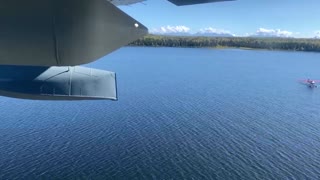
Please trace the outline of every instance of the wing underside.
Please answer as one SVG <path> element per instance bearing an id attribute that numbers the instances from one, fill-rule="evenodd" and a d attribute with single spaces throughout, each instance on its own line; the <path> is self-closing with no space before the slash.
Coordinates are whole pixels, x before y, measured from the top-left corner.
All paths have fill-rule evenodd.
<path id="1" fill-rule="evenodd" d="M 226 1 L 235 1 L 233 0 L 167 0 L 174 4 L 178 6 L 189 5 L 197 4 L 210 3 Z M 117 6 L 125 5 L 129 5 L 143 2 L 148 0 L 108 0 L 108 1 Z"/>
<path id="2" fill-rule="evenodd" d="M 78 67 L 77 65 L 89 63 L 98 59 L 129 43 L 142 37 L 148 33 L 147 28 L 115 6 L 121 5 L 127 5 L 141 2 L 145 0 L 27 0 L 0 0 L 0 95 L 18 98 L 46 100 L 72 100 L 95 99 L 106 99 L 117 100 L 117 95 L 116 74 L 112 72 L 82 67 Z M 229 0 L 168 0 L 177 6 L 224 1 Z"/>
<path id="3" fill-rule="evenodd" d="M 218 2 L 229 1 L 235 1 L 233 0 L 167 0 L 178 6 L 189 5 L 197 4 L 210 3 Z"/>
<path id="4" fill-rule="evenodd" d="M 140 2 L 143 0 L 113 0 L 109 2 L 105 0 L 30 0 L 0 0 L 0 40 L 0 64 L 11 65 L 53 66 L 71 66 L 89 63 L 98 59 L 129 43 L 142 37 L 148 33 L 147 28 L 137 21 L 116 7 L 114 4 L 127 4 Z M 168 0 L 177 5 L 187 5 L 223 1 L 227 0 Z"/>
<path id="5" fill-rule="evenodd" d="M 144 36 L 148 32 L 147 28 L 109 2 L 101 0 L 11 0 L 0 0 L 0 64 L 13 65 L 53 66 L 73 66 L 92 62 L 135 40 Z"/>

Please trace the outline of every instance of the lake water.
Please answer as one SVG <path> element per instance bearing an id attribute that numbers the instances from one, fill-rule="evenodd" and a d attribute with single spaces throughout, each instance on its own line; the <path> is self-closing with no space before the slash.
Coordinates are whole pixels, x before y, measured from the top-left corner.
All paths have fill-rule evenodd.
<path id="1" fill-rule="evenodd" d="M 119 101 L 93 101 L 61 102 L 20 100 L 0 97 L 0 179 L 219 179 L 320 179 L 320 89 L 311 89 L 297 82 L 300 79 L 320 79 L 320 54 L 299 52 L 262 51 L 230 49 L 218 50 L 212 49 L 158 48 L 131 48 L 121 49 L 87 66 L 115 71 L 118 78 Z"/>

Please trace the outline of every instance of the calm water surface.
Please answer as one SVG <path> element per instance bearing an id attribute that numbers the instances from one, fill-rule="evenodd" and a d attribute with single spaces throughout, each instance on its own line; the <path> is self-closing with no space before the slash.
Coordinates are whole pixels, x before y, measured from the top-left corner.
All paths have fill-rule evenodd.
<path id="1" fill-rule="evenodd" d="M 312 53 L 265 51 L 253 51 L 230 49 L 223 50 L 205 49 L 163 48 L 124 48 L 88 66 L 117 72 L 119 95 L 119 101 L 95 101 L 61 102 L 20 100 L 0 97 L 0 179 L 320 179 L 320 89 L 310 89 L 296 81 L 305 78 L 320 79 L 320 54 Z"/>

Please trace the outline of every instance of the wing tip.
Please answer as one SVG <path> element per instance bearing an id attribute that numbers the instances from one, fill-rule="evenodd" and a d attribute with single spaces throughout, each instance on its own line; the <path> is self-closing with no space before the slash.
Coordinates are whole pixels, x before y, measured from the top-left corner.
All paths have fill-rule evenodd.
<path id="1" fill-rule="evenodd" d="M 237 1 L 235 0 L 167 0 L 174 4 L 178 6 L 193 5 L 198 4 L 211 3 L 220 2 L 233 1 Z"/>

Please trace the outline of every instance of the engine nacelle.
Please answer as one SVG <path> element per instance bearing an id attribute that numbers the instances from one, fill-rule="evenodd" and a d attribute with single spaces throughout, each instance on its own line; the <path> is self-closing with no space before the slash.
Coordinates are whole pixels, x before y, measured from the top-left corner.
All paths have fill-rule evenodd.
<path id="1" fill-rule="evenodd" d="M 77 66 L 73 67 L 56 67 L 20 66 L 1 65 L 0 68 L 0 95 L 17 98 L 41 100 L 89 100 L 104 99 L 117 100 L 116 76 L 114 72 L 112 72 Z"/>

